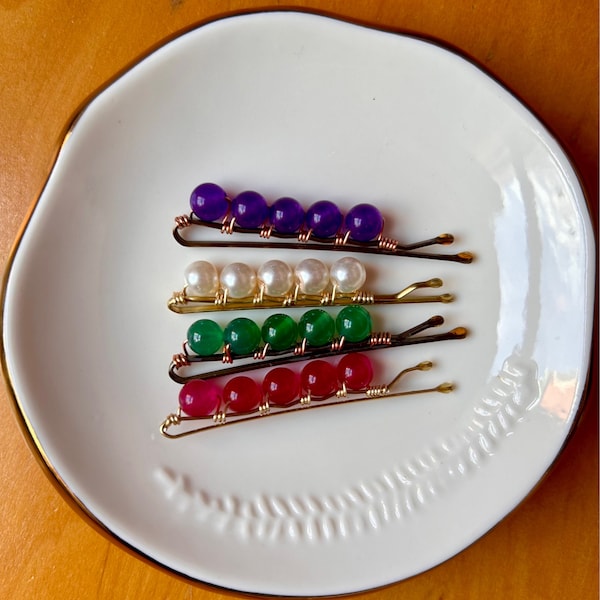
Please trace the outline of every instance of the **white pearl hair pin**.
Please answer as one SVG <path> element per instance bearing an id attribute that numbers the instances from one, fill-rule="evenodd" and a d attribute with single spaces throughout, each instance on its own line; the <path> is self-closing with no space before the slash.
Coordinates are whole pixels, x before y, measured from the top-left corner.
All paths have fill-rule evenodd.
<path id="1" fill-rule="evenodd" d="M 169 309 L 178 313 L 191 313 L 223 310 L 323 306 L 336 306 L 352 304 L 391 304 L 437 302 L 447 303 L 453 301 L 454 296 L 448 293 L 437 295 L 414 295 L 415 290 L 422 288 L 439 288 L 444 284 L 439 278 L 413 283 L 394 294 L 374 294 L 362 289 L 367 277 L 366 269 L 363 263 L 354 257 L 346 256 L 336 261 L 329 267 L 317 258 L 307 258 L 293 267 L 278 259 L 269 260 L 256 269 L 244 263 L 236 262 L 227 265 L 219 272 L 211 262 L 200 260 L 192 263 L 184 270 L 185 285 L 182 291 L 174 293 L 168 302 Z"/>

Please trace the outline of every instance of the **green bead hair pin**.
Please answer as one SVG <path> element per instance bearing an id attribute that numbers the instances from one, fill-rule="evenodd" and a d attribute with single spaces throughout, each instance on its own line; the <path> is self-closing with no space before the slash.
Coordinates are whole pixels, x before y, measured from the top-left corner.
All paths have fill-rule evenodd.
<path id="1" fill-rule="evenodd" d="M 224 364 L 243 363 L 227 369 L 229 373 L 247 371 L 268 366 L 275 366 L 306 359 L 337 355 L 350 352 L 371 350 L 466 338 L 467 328 L 457 327 L 443 333 L 420 335 L 429 329 L 443 325 L 443 317 L 436 315 L 400 333 L 374 332 L 370 313 L 363 306 L 351 305 L 342 308 L 335 318 L 321 308 L 311 309 L 304 313 L 297 322 L 288 314 L 278 313 L 270 315 L 261 326 L 247 317 L 239 317 L 232 320 L 223 328 L 215 321 L 208 319 L 196 320 L 188 329 L 182 352 L 174 355 L 169 368 L 169 376 L 178 383 L 184 383 L 192 379 L 220 376 L 225 373 L 224 369 L 206 372 L 196 370 L 197 364 L 217 361 Z"/>

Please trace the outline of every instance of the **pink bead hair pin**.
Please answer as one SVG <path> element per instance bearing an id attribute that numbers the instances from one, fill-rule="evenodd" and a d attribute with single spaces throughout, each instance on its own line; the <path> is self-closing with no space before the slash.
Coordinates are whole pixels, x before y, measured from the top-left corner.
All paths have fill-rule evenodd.
<path id="1" fill-rule="evenodd" d="M 260 383 L 247 376 L 237 376 L 229 379 L 223 386 L 207 378 L 192 380 L 183 385 L 179 393 L 179 405 L 177 411 L 167 416 L 160 426 L 161 434 L 168 438 L 175 439 L 236 423 L 296 411 L 381 398 L 390 398 L 434 392 L 448 393 L 454 390 L 454 384 L 446 382 L 434 387 L 401 391 L 395 391 L 396 384 L 407 374 L 414 371 L 428 371 L 433 365 L 429 360 L 403 370 L 388 384 L 371 386 L 373 367 L 368 357 L 360 353 L 344 355 L 336 365 L 324 360 L 311 360 L 299 372 L 286 367 L 279 366 L 268 371 Z M 202 423 L 201 427 L 194 427 L 173 433 L 169 429 L 197 422 Z"/>
<path id="2" fill-rule="evenodd" d="M 473 257 L 472 252 L 461 252 L 456 254 L 422 253 L 420 249 L 436 245 L 448 245 L 454 243 L 454 236 L 447 233 L 412 244 L 400 244 L 397 240 L 383 236 L 384 217 L 374 205 L 364 203 L 353 206 L 344 217 L 338 206 L 331 201 L 323 200 L 313 203 L 306 211 L 297 200 L 287 197 L 280 198 L 269 206 L 262 195 L 253 191 L 244 191 L 232 198 L 219 186 L 213 183 L 203 183 L 194 189 L 190 198 L 191 214 L 176 217 L 173 235 L 179 244 L 192 247 L 225 247 L 238 246 L 250 248 L 287 248 L 311 250 L 333 250 L 451 261 L 461 263 L 472 263 Z M 199 226 L 219 230 L 224 234 L 259 234 L 261 241 L 247 241 L 243 239 L 215 241 L 202 240 L 189 232 Z M 274 242 L 271 238 L 286 240 Z"/>
<path id="3" fill-rule="evenodd" d="M 174 293 L 168 303 L 169 310 L 179 313 L 192 313 L 225 310 L 323 306 L 336 306 L 354 304 L 396 304 L 438 302 L 444 303 L 453 302 L 453 294 L 424 295 L 414 294 L 417 290 L 425 288 L 439 288 L 444 284 L 439 278 L 413 283 L 395 294 L 374 294 L 361 288 L 366 280 L 366 269 L 362 262 L 350 255 L 336 261 L 329 267 L 320 260 L 313 258 L 304 259 L 293 268 L 283 261 L 276 259 L 267 261 L 256 270 L 245 263 L 237 262 L 225 266 L 219 273 L 213 264 L 202 260 L 191 263 L 184 272 L 185 285 L 182 291 Z"/>
<path id="4" fill-rule="evenodd" d="M 272 314 L 260 325 L 245 317 L 234 318 L 224 328 L 213 320 L 203 319 L 194 322 L 188 329 L 182 352 L 174 355 L 169 368 L 169 375 L 173 381 L 183 384 L 195 379 L 206 379 L 268 367 L 273 367 L 313 358 L 321 358 L 359 351 L 366 352 L 373 350 L 452 340 L 464 339 L 468 333 L 465 327 L 457 327 L 442 333 L 421 335 L 429 329 L 443 325 L 443 317 L 436 315 L 400 333 L 374 332 L 370 313 L 363 306 L 345 306 L 337 315 L 335 319 L 323 309 L 312 309 L 304 313 L 297 322 L 289 315 L 280 313 Z M 210 371 L 201 369 L 203 365 L 212 362 L 237 365 Z"/>

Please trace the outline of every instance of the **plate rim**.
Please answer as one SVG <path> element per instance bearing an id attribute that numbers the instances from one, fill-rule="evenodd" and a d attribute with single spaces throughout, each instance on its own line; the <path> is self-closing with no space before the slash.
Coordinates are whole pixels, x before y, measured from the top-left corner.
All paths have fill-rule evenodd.
<path id="1" fill-rule="evenodd" d="M 597 246 L 597 231 L 591 215 L 590 195 L 578 165 L 551 126 L 499 77 L 489 71 L 485 65 L 456 45 L 432 35 L 383 26 L 321 10 L 313 10 L 301 7 L 279 7 L 271 9 L 233 11 L 197 21 L 162 38 L 126 64 L 81 101 L 59 134 L 44 183 L 27 210 L 8 255 L 1 282 L 0 299 L 0 364 L 9 403 L 22 435 L 38 463 L 59 494 L 78 515 L 103 537 L 138 559 L 189 584 L 205 588 L 209 591 L 231 593 L 255 597 L 271 598 L 276 597 L 305 598 L 307 595 L 283 595 L 248 591 L 201 580 L 170 567 L 121 538 L 97 517 L 64 481 L 42 446 L 18 396 L 9 371 L 5 343 L 6 296 L 15 260 L 34 213 L 54 172 L 62 151 L 78 122 L 90 105 L 114 84 L 155 53 L 183 36 L 200 30 L 206 26 L 226 20 L 277 14 L 308 16 L 427 43 L 461 58 L 502 88 L 539 122 L 552 140 L 563 153 L 578 183 L 585 205 L 589 237 L 588 243 L 593 251 Z M 550 474 L 577 430 L 588 406 L 594 369 L 592 364 L 597 330 L 597 319 L 592 318 L 589 339 L 586 347 L 588 362 L 578 406 L 562 444 L 546 469 L 524 497 L 519 500 L 507 513 L 469 543 L 440 562 L 413 575 L 378 586 L 331 594 L 310 594 L 311 597 L 347 596 L 386 588 L 430 572 L 468 549 L 500 525 L 537 491 Z M 598 303 L 597 276 L 594 287 L 593 306 Z"/>

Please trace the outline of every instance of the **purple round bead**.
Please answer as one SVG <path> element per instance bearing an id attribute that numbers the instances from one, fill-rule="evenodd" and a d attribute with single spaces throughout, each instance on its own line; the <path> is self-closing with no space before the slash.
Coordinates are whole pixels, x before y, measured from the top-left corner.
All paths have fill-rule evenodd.
<path id="1" fill-rule="evenodd" d="M 241 193 L 232 200 L 231 205 L 231 213 L 240 227 L 252 229 L 261 227 L 265 223 L 269 210 L 265 198 L 257 192 L 251 191 L 246 191 Z"/>
<path id="2" fill-rule="evenodd" d="M 306 217 L 306 226 L 310 229 L 316 237 L 326 238 L 333 237 L 339 231 L 343 218 L 342 214 L 337 206 L 332 202 L 326 200 L 322 200 L 315 203 L 309 207 Z"/>
<path id="3" fill-rule="evenodd" d="M 195 188 L 190 197 L 190 206 L 193 213 L 200 219 L 206 221 L 215 221 L 224 217 L 228 213 L 229 205 L 225 191 L 219 186 L 213 183 L 203 183 Z"/>
<path id="4" fill-rule="evenodd" d="M 274 202 L 270 209 L 270 222 L 276 232 L 285 234 L 296 233 L 301 227 L 305 218 L 304 210 L 298 201 L 292 198 L 287 197 L 283 197 Z"/>
<path id="5" fill-rule="evenodd" d="M 384 220 L 382 214 L 375 206 L 368 204 L 360 204 L 353 207 L 347 214 L 345 220 L 345 228 L 350 234 L 350 238 L 356 241 L 366 242 L 374 239 L 382 232 Z"/>

